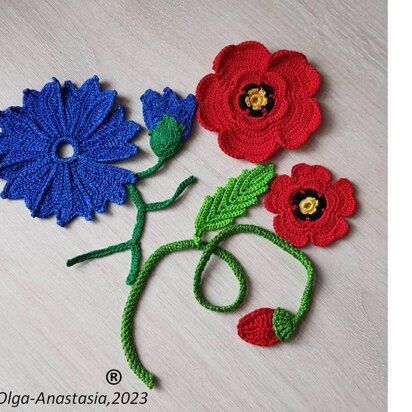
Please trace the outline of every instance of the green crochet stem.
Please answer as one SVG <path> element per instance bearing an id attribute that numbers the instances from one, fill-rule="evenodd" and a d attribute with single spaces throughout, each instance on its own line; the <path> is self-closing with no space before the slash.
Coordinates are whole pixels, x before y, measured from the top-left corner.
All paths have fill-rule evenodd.
<path id="1" fill-rule="evenodd" d="M 135 173 L 136 176 L 140 178 L 148 177 L 162 167 L 165 163 L 167 159 L 165 158 L 158 158 L 157 163 L 151 167 L 143 171 Z"/>
<path id="2" fill-rule="evenodd" d="M 217 234 L 210 242 L 199 242 L 198 239 L 177 241 L 161 246 L 147 259 L 139 273 L 136 280 L 131 289 L 123 313 L 121 331 L 121 337 L 124 353 L 131 369 L 151 390 L 154 386 L 154 377 L 142 364 L 139 359 L 133 337 L 133 321 L 139 299 L 152 272 L 157 263 L 166 255 L 173 252 L 189 249 L 202 250 L 202 255 L 195 270 L 193 288 L 195 297 L 201 305 L 210 310 L 222 312 L 226 312 L 236 309 L 244 300 L 247 293 L 247 281 L 242 266 L 232 254 L 219 246 L 220 242 L 236 233 L 250 233 L 262 236 L 287 252 L 299 261 L 307 269 L 307 281 L 303 292 L 299 309 L 293 320 L 297 325 L 309 309 L 312 297 L 312 291 L 314 280 L 314 271 L 310 260 L 300 251 L 292 246 L 283 239 L 271 232 L 257 226 L 244 224 L 230 225 Z M 238 295 L 232 305 L 220 306 L 209 303 L 201 292 L 201 282 L 202 274 L 210 258 L 214 254 L 224 260 L 232 270 L 239 283 L 239 290 Z"/>
<path id="3" fill-rule="evenodd" d="M 127 185 L 127 192 L 136 208 L 136 222 L 131 237 L 128 241 L 113 245 L 86 253 L 67 260 L 66 265 L 69 267 L 82 262 L 97 258 L 101 258 L 109 255 L 127 250 L 131 250 L 131 261 L 129 273 L 126 279 L 126 284 L 130 285 L 134 283 L 140 266 L 141 256 L 140 240 L 145 220 L 145 213 L 149 211 L 154 211 L 163 209 L 167 207 L 172 203 L 183 193 L 185 189 L 196 181 L 195 176 L 191 176 L 179 184 L 172 198 L 163 201 L 151 203 L 145 203 L 142 198 L 139 191 L 134 184 Z M 136 174 L 140 178 L 149 176 L 160 168 L 166 160 L 159 158 L 157 163 L 150 168 Z"/>

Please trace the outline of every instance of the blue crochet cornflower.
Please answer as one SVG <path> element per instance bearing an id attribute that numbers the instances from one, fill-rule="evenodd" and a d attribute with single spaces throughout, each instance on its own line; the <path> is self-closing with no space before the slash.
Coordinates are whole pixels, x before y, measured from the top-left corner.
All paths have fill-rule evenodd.
<path id="1" fill-rule="evenodd" d="M 147 127 L 150 138 L 150 144 L 153 151 L 159 159 L 166 159 L 171 157 L 177 152 L 191 132 L 192 121 L 196 110 L 196 99 L 194 95 L 190 94 L 184 99 L 178 97 L 170 88 L 166 87 L 163 95 L 155 91 L 149 89 L 140 97 L 143 104 L 143 110 L 144 120 Z"/>
<path id="2" fill-rule="evenodd" d="M 123 204 L 126 198 L 125 185 L 135 182 L 135 175 L 130 171 L 108 164 L 115 161 L 128 158 L 137 153 L 138 147 L 129 142 L 141 128 L 136 122 L 125 120 L 123 107 L 119 106 L 112 111 L 114 101 L 117 93 L 112 90 L 101 91 L 98 77 L 94 76 L 86 81 L 79 89 L 67 80 L 62 88 L 57 79 L 53 78 L 52 82 L 46 84 L 41 91 L 27 89 L 23 93 L 23 107 L 11 107 L 0 113 L 0 177 L 8 181 L 1 194 L 2 198 L 19 199 L 23 198 L 33 217 L 45 218 L 54 214 L 59 225 L 63 226 L 76 216 L 82 216 L 91 221 L 95 211 L 101 213 L 105 211 L 107 201 Z M 68 147 L 73 151 L 69 157 L 61 151 Z"/>

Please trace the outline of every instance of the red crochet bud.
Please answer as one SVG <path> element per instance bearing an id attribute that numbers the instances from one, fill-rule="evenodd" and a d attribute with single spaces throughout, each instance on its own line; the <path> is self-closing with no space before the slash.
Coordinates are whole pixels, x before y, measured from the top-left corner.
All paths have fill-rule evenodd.
<path id="1" fill-rule="evenodd" d="M 275 310 L 270 308 L 261 308 L 255 310 L 241 318 L 238 323 L 238 335 L 245 341 L 252 344 L 262 346 L 268 346 L 280 342 L 280 340 L 275 334 L 273 324 L 273 318 Z"/>

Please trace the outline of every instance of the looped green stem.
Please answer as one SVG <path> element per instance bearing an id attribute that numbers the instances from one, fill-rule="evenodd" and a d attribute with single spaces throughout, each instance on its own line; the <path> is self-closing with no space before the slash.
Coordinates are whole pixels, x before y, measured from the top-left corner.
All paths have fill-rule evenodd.
<path id="1" fill-rule="evenodd" d="M 227 306 L 217 306 L 210 303 L 202 296 L 200 286 L 202 273 L 207 263 L 217 246 L 223 241 L 234 234 L 241 233 L 249 233 L 256 234 L 270 241 L 291 255 L 301 263 L 305 268 L 307 272 L 307 282 L 303 292 L 299 309 L 294 318 L 296 325 L 303 318 L 309 309 L 312 297 L 312 290 L 314 282 L 314 269 L 310 261 L 304 253 L 292 246 L 285 240 L 272 232 L 258 226 L 246 224 L 240 224 L 236 225 L 230 225 L 218 233 L 207 245 L 204 250 L 195 272 L 193 289 L 196 298 L 201 305 L 211 310 L 224 312 L 232 310 L 239 306 L 238 300 Z M 240 289 L 239 296 L 243 295 Z M 231 267 L 237 277 L 235 270 Z"/>
<path id="2" fill-rule="evenodd" d="M 131 289 L 123 313 L 121 331 L 121 338 L 124 352 L 130 367 L 137 376 L 151 389 L 154 385 L 153 375 L 143 366 L 139 359 L 133 338 L 133 320 L 137 307 L 138 301 L 151 274 L 153 269 L 160 260 L 166 255 L 170 253 L 188 249 L 196 249 L 203 250 L 206 246 L 205 242 L 197 246 L 193 240 L 181 240 L 183 241 L 174 242 L 164 245 L 159 248 L 147 259 L 138 275 L 138 276 Z M 229 252 L 217 246 L 216 246 L 213 253 L 223 260 L 228 263 L 231 268 L 236 267 L 241 269 L 236 276 L 241 286 L 240 289 L 245 289 L 244 293 L 246 296 L 246 288 L 247 284 L 244 275 L 243 270 L 235 257 Z M 236 300 L 243 300 L 243 296 Z"/>
<path id="3" fill-rule="evenodd" d="M 124 352 L 130 367 L 137 376 L 151 389 L 154 385 L 154 377 L 140 362 L 133 339 L 133 320 L 138 301 L 151 274 L 153 269 L 163 256 L 173 252 L 193 248 L 203 252 L 195 272 L 193 289 L 196 298 L 201 305 L 211 310 L 224 312 L 232 310 L 239 306 L 243 301 L 247 292 L 247 284 L 243 268 L 233 255 L 219 246 L 220 242 L 232 235 L 238 233 L 250 233 L 257 234 L 267 239 L 287 252 L 303 264 L 307 271 L 307 282 L 302 297 L 300 307 L 293 320 L 295 326 L 301 320 L 308 310 L 311 301 L 314 278 L 314 271 L 310 260 L 300 251 L 275 234 L 260 227 L 252 225 L 231 225 L 224 229 L 208 243 L 202 242 L 198 243 L 194 240 L 186 240 L 170 243 L 160 247 L 147 259 L 138 275 L 136 280 L 131 289 L 125 306 L 122 319 L 121 336 Z M 216 255 L 229 265 L 239 282 L 239 292 L 237 298 L 232 304 L 225 306 L 217 306 L 208 302 L 201 292 L 201 276 L 212 254 Z"/>

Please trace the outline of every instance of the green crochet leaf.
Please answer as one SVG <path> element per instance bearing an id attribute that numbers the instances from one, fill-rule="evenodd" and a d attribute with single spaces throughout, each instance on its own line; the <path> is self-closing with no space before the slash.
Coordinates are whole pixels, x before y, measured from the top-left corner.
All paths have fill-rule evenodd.
<path id="1" fill-rule="evenodd" d="M 230 178 L 225 187 L 219 187 L 213 196 L 206 196 L 197 216 L 195 222 L 195 230 L 194 241 L 199 242 L 204 232 L 210 231 L 222 228 L 232 223 L 236 217 L 244 215 L 249 207 L 257 203 L 258 197 L 267 191 L 269 181 L 273 178 L 275 174 L 273 165 L 259 165 L 251 170 L 243 170 L 238 178 Z"/>

